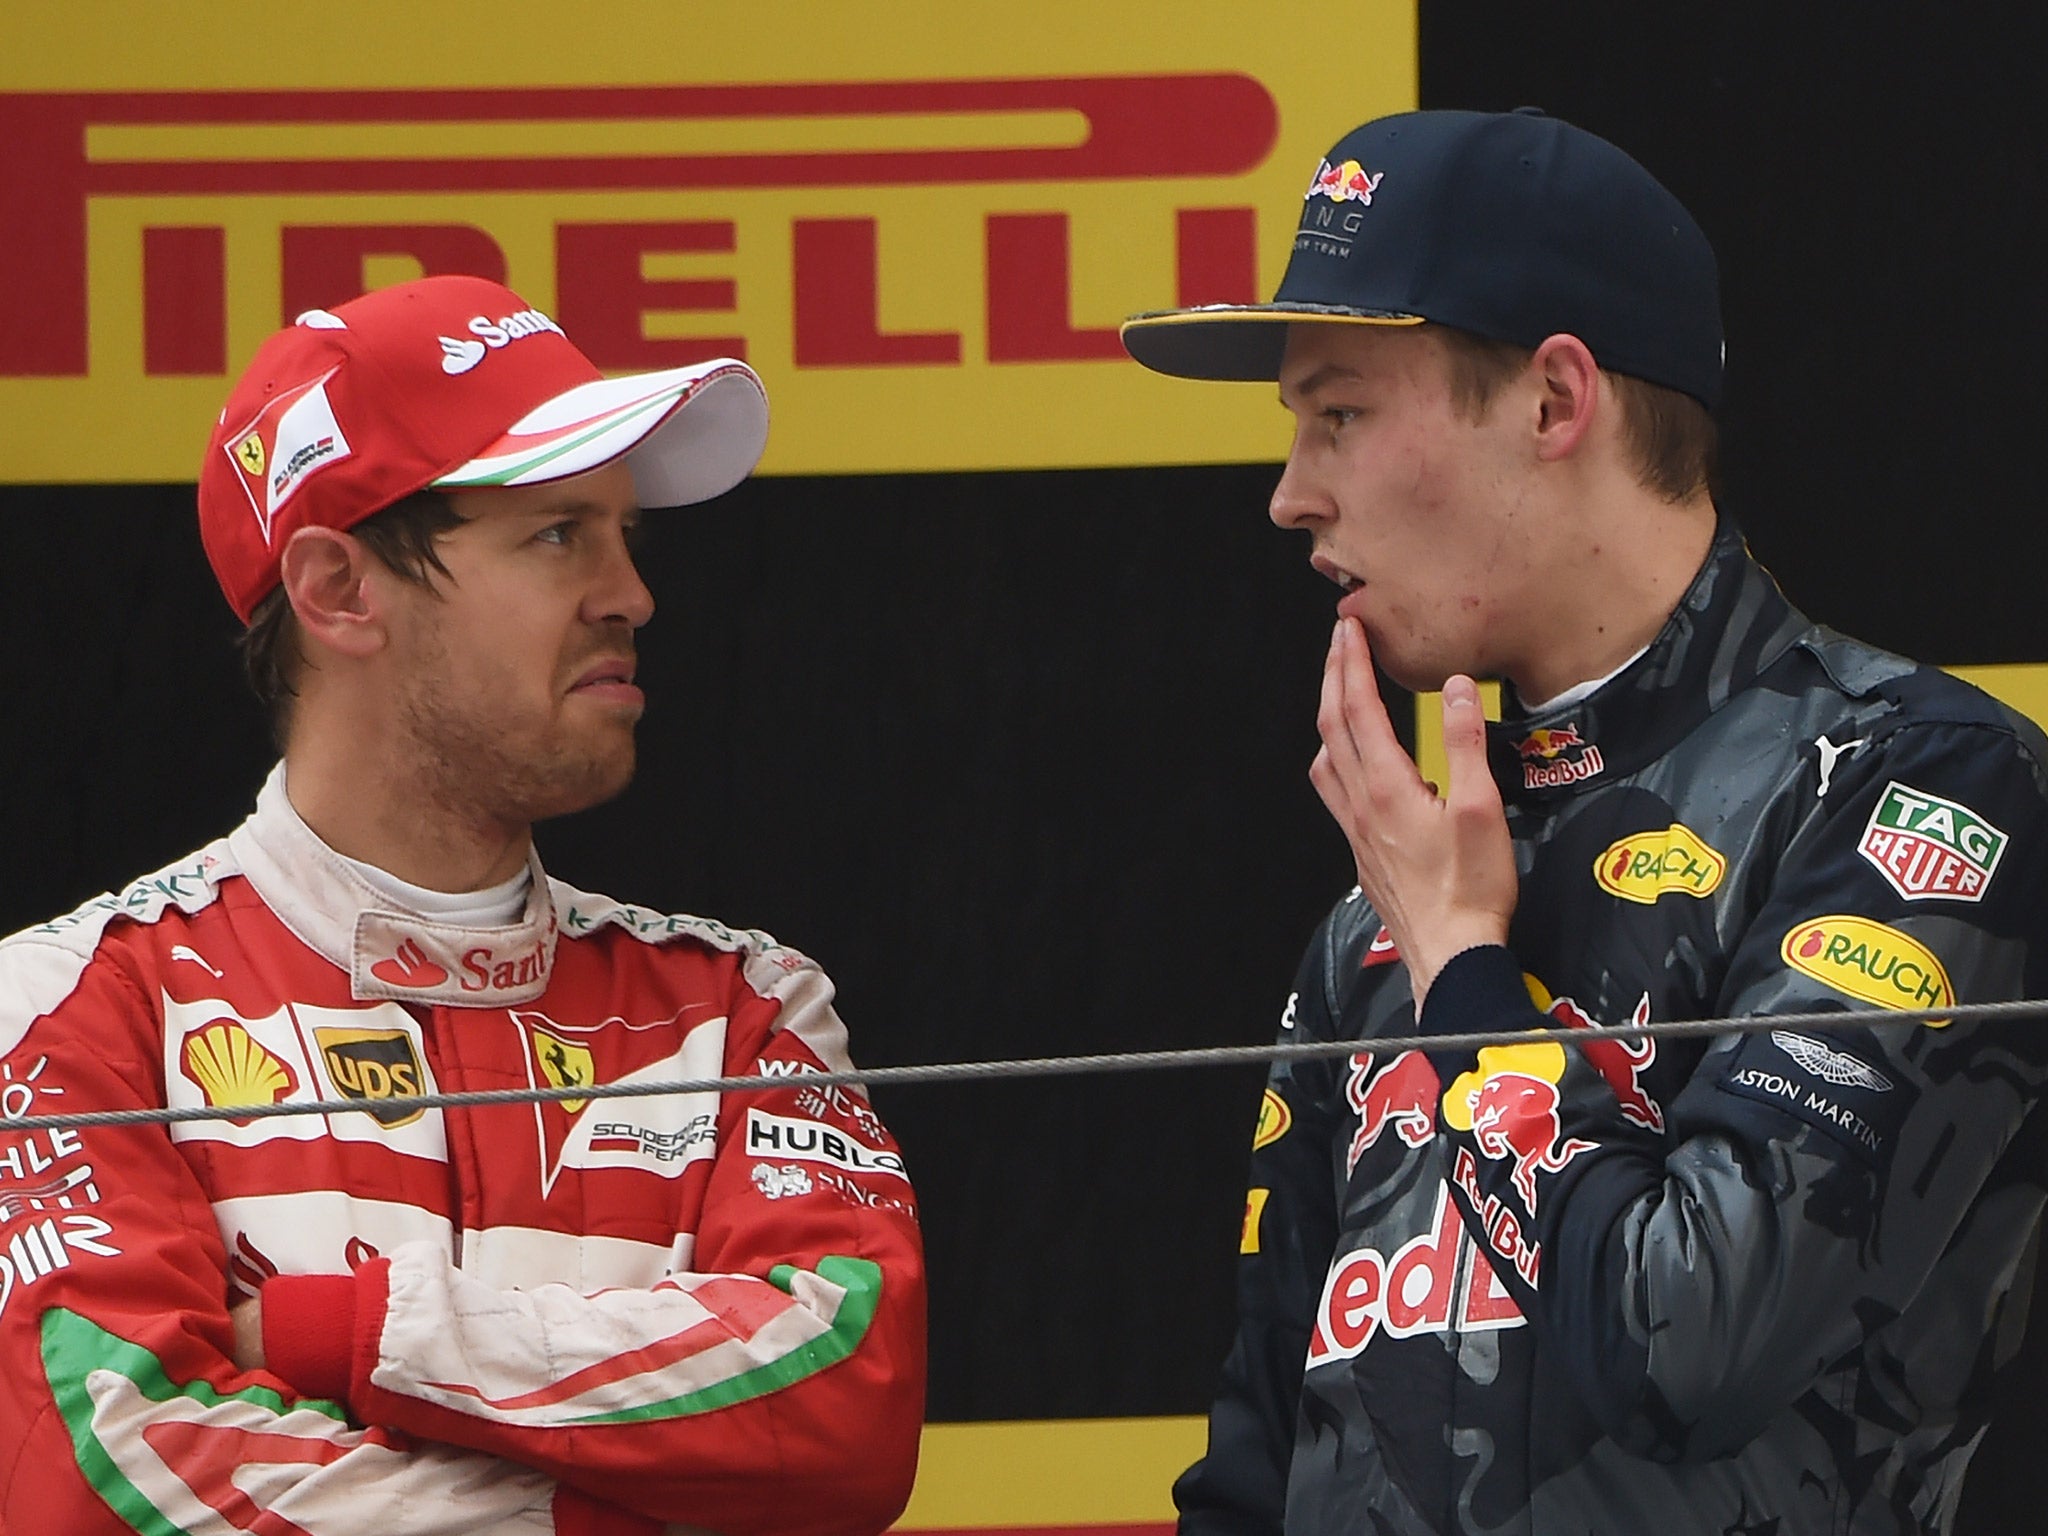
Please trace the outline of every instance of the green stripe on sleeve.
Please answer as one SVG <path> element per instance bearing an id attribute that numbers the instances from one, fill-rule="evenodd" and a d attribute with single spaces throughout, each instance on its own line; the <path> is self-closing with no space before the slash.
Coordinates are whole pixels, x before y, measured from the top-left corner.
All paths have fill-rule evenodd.
<path id="1" fill-rule="evenodd" d="M 871 1324 L 882 1293 L 882 1270 L 873 1261 L 839 1256 L 821 1257 L 814 1272 L 846 1292 L 826 1333 L 808 1341 L 786 1355 L 708 1387 L 664 1401 L 574 1420 L 578 1424 L 611 1424 L 683 1417 L 721 1409 L 782 1390 L 848 1358 L 857 1350 Z M 771 1272 L 770 1281 L 787 1292 L 796 1269 L 780 1264 Z"/>
<path id="2" fill-rule="evenodd" d="M 57 1406 L 67 1426 L 81 1473 L 112 1509 L 142 1536 L 185 1536 L 185 1529 L 171 1521 L 127 1478 L 94 1430 L 94 1404 L 87 1381 L 94 1372 L 111 1372 L 126 1378 L 144 1398 L 160 1404 L 186 1398 L 209 1409 L 229 1402 L 246 1403 L 280 1416 L 295 1410 L 312 1410 L 345 1424 L 345 1414 L 339 1405 L 322 1400 L 302 1399 L 288 1402 L 274 1390 L 255 1386 L 225 1395 L 207 1381 L 173 1382 L 155 1354 L 104 1329 L 86 1317 L 64 1308 L 53 1308 L 42 1315 L 40 1343 L 43 1366 Z"/>

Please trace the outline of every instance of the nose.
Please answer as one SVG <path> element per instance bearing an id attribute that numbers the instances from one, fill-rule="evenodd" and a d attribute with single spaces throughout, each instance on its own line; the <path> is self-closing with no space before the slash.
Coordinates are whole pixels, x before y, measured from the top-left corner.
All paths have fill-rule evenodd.
<path id="1" fill-rule="evenodd" d="M 651 619 L 655 605 L 652 594 L 640 575 L 634 558 L 623 537 L 615 535 L 610 541 L 601 573 L 593 584 L 585 605 L 585 618 L 594 623 L 624 623 L 628 628 L 637 630 Z"/>
<path id="2" fill-rule="evenodd" d="M 1269 516 L 1278 527 L 1291 530 L 1304 527 L 1331 515 L 1327 499 L 1314 485 L 1302 462 L 1299 432 L 1269 503 Z"/>

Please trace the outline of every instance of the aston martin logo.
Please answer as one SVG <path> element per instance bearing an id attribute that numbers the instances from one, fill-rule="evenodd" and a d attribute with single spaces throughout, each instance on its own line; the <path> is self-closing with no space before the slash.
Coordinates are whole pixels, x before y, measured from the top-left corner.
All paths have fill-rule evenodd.
<path id="1" fill-rule="evenodd" d="M 1789 1056 L 1803 1068 L 1829 1082 L 1840 1086 L 1854 1086 L 1885 1093 L 1894 1086 L 1891 1080 L 1852 1055 L 1837 1051 L 1821 1041 L 1789 1031 L 1773 1030 L 1770 1038 Z"/>

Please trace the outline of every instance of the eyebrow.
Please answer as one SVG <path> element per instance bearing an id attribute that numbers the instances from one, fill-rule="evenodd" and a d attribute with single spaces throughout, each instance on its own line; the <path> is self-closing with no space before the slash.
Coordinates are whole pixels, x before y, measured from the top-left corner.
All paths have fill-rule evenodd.
<path id="1" fill-rule="evenodd" d="M 518 514 L 537 520 L 557 519 L 566 516 L 582 517 L 607 514 L 611 509 L 608 505 L 586 498 L 580 497 L 530 508 Z M 645 509 L 636 505 L 622 513 L 627 521 L 637 521 Z"/>
<path id="2" fill-rule="evenodd" d="M 1280 382 L 1279 393 L 1281 402 L 1285 404 L 1291 394 L 1297 397 L 1311 395 L 1315 393 L 1327 384 L 1340 380 L 1358 381 L 1365 377 L 1355 369 L 1336 363 L 1329 363 L 1318 368 L 1291 386 L 1285 381 Z"/>

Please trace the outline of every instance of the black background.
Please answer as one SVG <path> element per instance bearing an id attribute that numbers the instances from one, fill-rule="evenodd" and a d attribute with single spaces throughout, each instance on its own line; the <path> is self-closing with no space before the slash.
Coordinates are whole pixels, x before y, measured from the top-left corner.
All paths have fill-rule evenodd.
<path id="1" fill-rule="evenodd" d="M 575 884 L 774 931 L 827 965 L 864 1065 L 1266 1041 L 1312 923 L 1349 884 L 1347 861 L 1304 779 L 1332 592 L 1262 515 L 1273 467 L 755 480 L 712 508 L 658 519 L 645 564 L 661 610 L 643 637 L 643 772 L 622 802 L 541 830 L 549 864 Z M 1795 602 L 1861 637 L 1946 664 L 2048 659 L 2035 590 L 2044 328 L 2034 225 L 2044 216 L 2039 11 L 1715 5 L 1540 7 L 1422 4 L 1422 103 L 1495 109 L 1534 103 L 1616 140 L 1693 208 L 1721 254 L 1729 351 L 1724 498 Z M 878 1102 L 908 1151 L 926 1216 L 933 1296 L 931 1417 L 942 1421 L 1201 1412 L 1228 1336 L 1242 1174 L 1260 1073 L 1208 1070 L 880 1092 Z M 271 755 L 230 653 L 234 624 L 205 573 L 186 487 L 0 487 L 0 614 L 8 663 L 0 741 L 0 932 L 47 915 L 193 848 L 242 815 Z M 1961 1530 L 1989 1531 L 2029 1510 L 2042 1327 L 1973 1472 Z M 1332 142 L 1374 107 L 1333 100 L 1323 113 Z"/>

